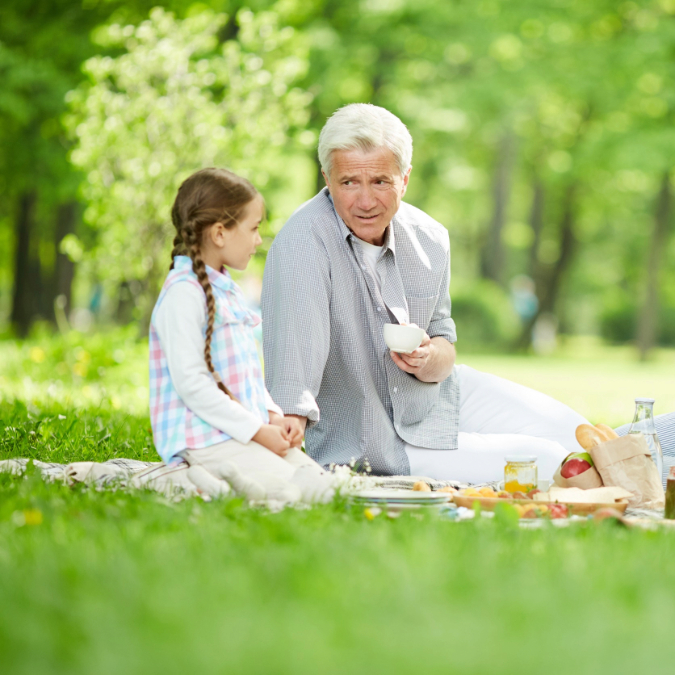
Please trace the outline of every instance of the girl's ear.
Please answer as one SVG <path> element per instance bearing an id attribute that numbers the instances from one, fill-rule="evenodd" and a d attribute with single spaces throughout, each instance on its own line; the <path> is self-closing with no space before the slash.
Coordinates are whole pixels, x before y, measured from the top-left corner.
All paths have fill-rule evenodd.
<path id="1" fill-rule="evenodd" d="M 227 235 L 226 234 L 227 231 L 221 222 L 217 222 L 210 226 L 206 234 L 206 235 L 210 240 L 212 244 L 219 248 L 223 248 L 226 244 Z"/>

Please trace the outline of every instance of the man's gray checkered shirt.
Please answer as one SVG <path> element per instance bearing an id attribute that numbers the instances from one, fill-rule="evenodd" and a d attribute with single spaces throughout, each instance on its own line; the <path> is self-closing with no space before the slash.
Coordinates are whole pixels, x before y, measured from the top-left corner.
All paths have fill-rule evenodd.
<path id="1" fill-rule="evenodd" d="M 309 455 L 323 465 L 367 460 L 376 475 L 410 474 L 405 443 L 440 450 L 457 449 L 459 390 L 454 374 L 441 383 L 423 383 L 395 366 L 383 338 L 383 325 L 389 321 L 387 309 L 401 322 L 416 323 L 432 337 L 441 336 L 454 343 L 456 336 L 449 295 L 450 267 L 449 238 L 445 228 L 414 206 L 402 203 L 387 232 L 377 268 L 381 281 L 381 293 L 352 234 L 335 210 L 327 189 L 323 190 L 292 215 L 275 239 L 267 257 L 262 292 L 263 337 L 266 384 L 275 402 L 287 413 L 307 417 L 306 448 Z"/>

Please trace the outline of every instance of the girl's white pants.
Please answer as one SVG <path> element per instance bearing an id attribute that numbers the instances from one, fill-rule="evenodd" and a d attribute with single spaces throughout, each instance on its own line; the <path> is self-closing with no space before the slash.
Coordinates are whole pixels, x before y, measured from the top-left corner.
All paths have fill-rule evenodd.
<path id="1" fill-rule="evenodd" d="M 189 464 L 190 480 L 202 482 L 197 486 L 213 496 L 224 493 L 231 487 L 237 493 L 255 501 L 272 500 L 289 503 L 301 500 L 311 503 L 327 501 L 332 498 L 336 485 L 333 476 L 325 472 L 320 465 L 297 448 L 290 448 L 286 456 L 282 458 L 263 446 L 253 441 L 243 444 L 234 439 L 201 449 L 188 449 L 178 454 Z M 213 483 L 213 479 L 227 484 L 228 488 Z M 195 469 L 209 474 L 195 473 Z"/>
<path id="2" fill-rule="evenodd" d="M 459 379 L 460 399 L 458 449 L 444 451 L 406 445 L 411 475 L 473 483 L 502 480 L 504 475 L 505 456 L 513 454 L 536 455 L 539 478 L 549 480 L 562 460 L 568 453 L 582 450 L 575 438 L 575 431 L 578 424 L 589 423 L 582 416 L 564 404 L 542 393 L 499 377 L 478 371 L 466 365 L 456 365 L 455 371 Z"/>

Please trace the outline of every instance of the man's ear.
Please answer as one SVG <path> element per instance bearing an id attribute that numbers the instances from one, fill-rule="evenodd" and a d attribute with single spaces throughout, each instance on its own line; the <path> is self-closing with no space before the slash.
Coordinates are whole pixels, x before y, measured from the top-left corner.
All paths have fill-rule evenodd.
<path id="1" fill-rule="evenodd" d="M 330 184 L 329 179 L 325 172 L 324 173 L 323 168 L 321 171 L 322 175 L 324 178 L 326 185 L 330 192 Z"/>
<path id="2" fill-rule="evenodd" d="M 407 188 L 409 180 L 409 177 L 412 170 L 412 166 L 411 165 L 403 177 L 403 181 L 402 196 L 405 195 Z"/>

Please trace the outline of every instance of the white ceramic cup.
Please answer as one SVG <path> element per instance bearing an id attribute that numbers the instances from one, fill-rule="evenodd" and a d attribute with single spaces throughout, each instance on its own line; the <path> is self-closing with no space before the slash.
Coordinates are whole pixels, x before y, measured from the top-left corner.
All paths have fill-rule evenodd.
<path id="1" fill-rule="evenodd" d="M 421 328 L 414 326 L 395 324 L 388 323 L 384 325 L 384 339 L 389 349 L 398 353 L 409 354 L 419 347 L 426 332 Z"/>

